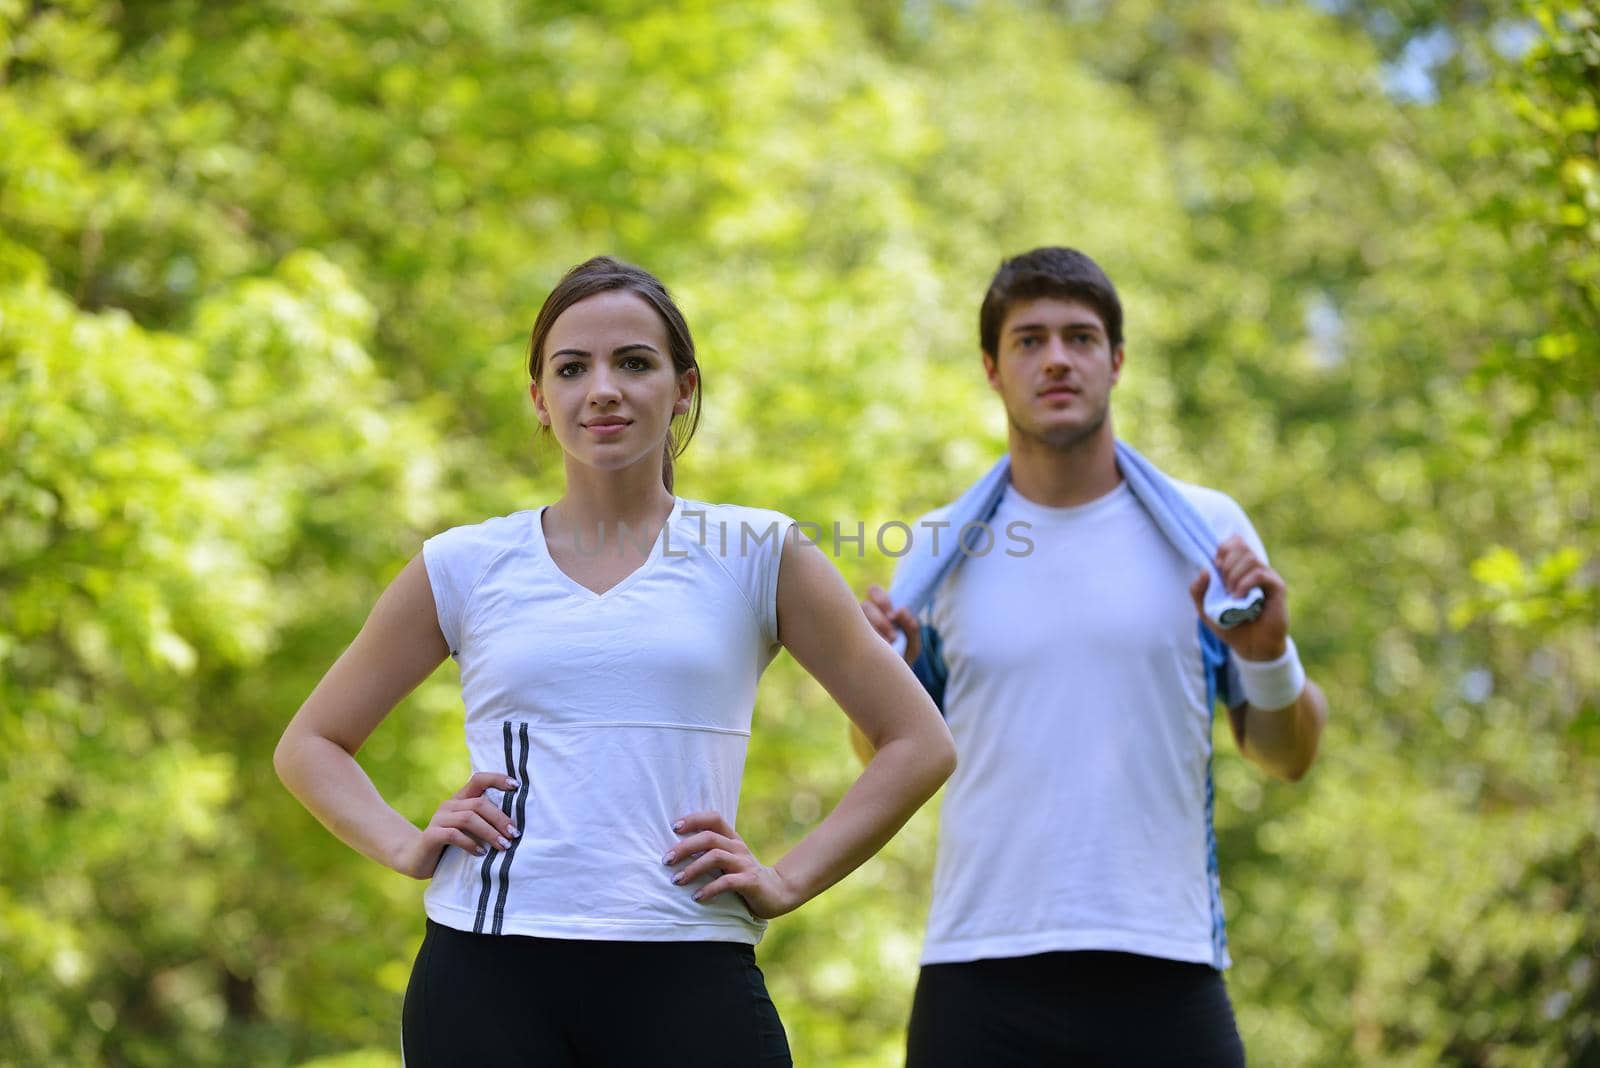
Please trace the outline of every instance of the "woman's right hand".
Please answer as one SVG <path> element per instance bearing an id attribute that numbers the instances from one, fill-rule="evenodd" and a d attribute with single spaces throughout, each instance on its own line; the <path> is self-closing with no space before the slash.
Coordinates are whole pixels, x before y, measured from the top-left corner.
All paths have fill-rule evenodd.
<path id="1" fill-rule="evenodd" d="M 519 788 L 517 781 L 498 772 L 479 772 L 472 775 L 462 789 L 441 804 L 427 825 L 408 845 L 392 865 L 397 871 L 420 880 L 431 879 L 446 846 L 455 845 L 477 856 L 484 856 L 489 848 L 505 851 L 521 833 L 506 813 L 484 794 L 490 788 L 514 791 Z"/>

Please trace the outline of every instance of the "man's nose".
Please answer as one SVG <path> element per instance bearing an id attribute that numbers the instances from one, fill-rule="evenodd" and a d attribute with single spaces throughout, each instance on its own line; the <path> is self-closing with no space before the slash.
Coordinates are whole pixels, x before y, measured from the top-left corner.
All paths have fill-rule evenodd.
<path id="1" fill-rule="evenodd" d="M 1046 366 L 1053 369 L 1066 369 L 1070 364 L 1068 348 L 1063 338 L 1052 335 L 1046 341 L 1044 360 Z"/>

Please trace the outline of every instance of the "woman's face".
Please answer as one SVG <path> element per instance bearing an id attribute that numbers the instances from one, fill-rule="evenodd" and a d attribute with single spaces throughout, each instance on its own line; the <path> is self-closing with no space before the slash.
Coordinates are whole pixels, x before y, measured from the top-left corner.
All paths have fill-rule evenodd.
<path id="1" fill-rule="evenodd" d="M 557 318 L 548 335 L 539 379 L 530 388 L 537 415 L 572 459 L 602 469 L 619 470 L 650 461 L 658 468 L 673 415 L 687 413 L 697 377 L 692 370 L 680 376 L 673 367 L 665 326 L 655 309 L 642 297 L 623 289 L 592 295 L 572 305 Z"/>

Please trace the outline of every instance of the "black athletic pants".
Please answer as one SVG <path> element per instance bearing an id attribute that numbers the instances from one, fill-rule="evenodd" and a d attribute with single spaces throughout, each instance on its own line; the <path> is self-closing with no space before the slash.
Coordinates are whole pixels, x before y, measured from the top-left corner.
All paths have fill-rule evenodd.
<path id="1" fill-rule="evenodd" d="M 1039 1068 L 1043 1066 L 1116 1066 L 1171 1065 L 1243 1068 L 1244 1053 L 1221 973 L 1208 966 L 1115 952 L 1077 951 L 922 967 L 909 1024 L 907 1068 Z"/>
<path id="2" fill-rule="evenodd" d="M 725 942 L 626 942 L 565 940 L 463 932 L 430 922 L 406 992 L 402 1019 L 405 1068 L 454 1068 L 461 1065 L 555 1068 L 683 1064 L 736 1068 L 792 1065 L 785 1033 L 749 945 Z"/>

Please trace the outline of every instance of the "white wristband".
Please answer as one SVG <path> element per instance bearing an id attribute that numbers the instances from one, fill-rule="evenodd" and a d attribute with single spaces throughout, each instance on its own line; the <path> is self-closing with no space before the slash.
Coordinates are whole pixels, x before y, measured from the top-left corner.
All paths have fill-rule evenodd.
<path id="1" fill-rule="evenodd" d="M 1265 710 L 1275 710 L 1289 707 L 1299 698 L 1306 681 L 1306 676 L 1292 638 L 1286 638 L 1286 650 L 1279 658 L 1264 662 L 1251 661 L 1235 655 L 1234 659 L 1239 673 L 1244 696 L 1250 705 Z"/>

